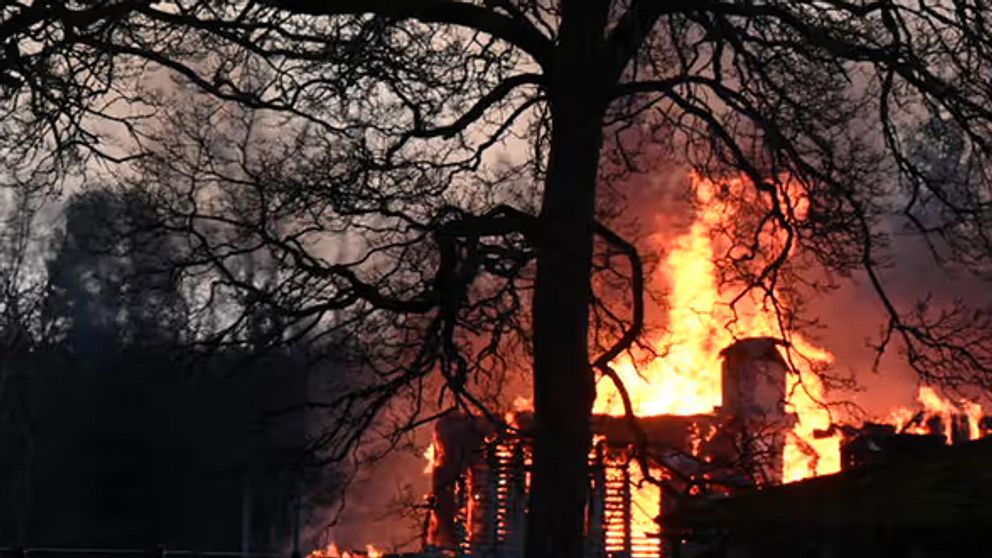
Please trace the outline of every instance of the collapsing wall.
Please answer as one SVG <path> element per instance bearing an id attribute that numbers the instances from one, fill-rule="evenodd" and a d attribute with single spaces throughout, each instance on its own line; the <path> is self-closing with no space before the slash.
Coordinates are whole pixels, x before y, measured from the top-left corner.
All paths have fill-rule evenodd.
<path id="1" fill-rule="evenodd" d="M 625 417 L 593 416 L 592 425 L 598 441 L 590 455 L 590 488 L 586 516 L 586 557 L 591 558 L 615 557 L 653 558 L 665 555 L 662 525 L 650 533 L 636 532 L 632 527 L 634 513 L 647 513 L 653 520 L 676 509 L 681 497 L 708 491 L 726 492 L 780 481 L 785 431 L 795 421 L 784 410 L 786 366 L 778 352 L 774 338 L 745 339 L 723 349 L 723 405 L 708 415 L 640 417 L 636 431 Z M 511 433 L 481 419 L 452 414 L 438 422 L 435 433 L 435 458 L 431 516 L 424 546 L 436 555 L 505 558 L 522 556 L 529 466 L 526 432 L 531 416 L 522 413 L 515 418 L 519 431 Z M 635 447 L 645 457 L 653 476 L 661 481 L 661 496 L 652 502 L 634 502 L 632 479 L 638 475 L 640 464 L 633 461 Z"/>

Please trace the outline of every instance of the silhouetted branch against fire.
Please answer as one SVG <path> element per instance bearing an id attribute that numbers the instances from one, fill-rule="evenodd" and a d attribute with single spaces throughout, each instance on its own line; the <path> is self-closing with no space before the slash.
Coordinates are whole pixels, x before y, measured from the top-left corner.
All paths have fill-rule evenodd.
<path id="1" fill-rule="evenodd" d="M 620 4 L 607 44 L 617 54 L 609 70 L 621 81 L 614 96 L 622 98 L 653 93 L 656 116 L 685 134 L 688 154 L 693 158 L 708 153 L 716 158 L 695 161 L 703 167 L 726 165 L 745 172 L 757 186 L 766 183 L 765 166 L 792 173 L 817 192 L 846 197 L 871 179 L 866 158 L 856 155 L 860 144 L 850 118 L 869 103 L 852 100 L 843 82 L 865 80 L 864 90 L 878 94 L 884 141 L 912 188 L 902 212 L 923 233 L 962 229 L 948 220 L 934 227 L 913 212 L 929 198 L 961 220 L 975 224 L 977 247 L 987 243 L 980 210 L 949 183 L 938 180 L 910 155 L 898 118 L 903 101 L 916 101 L 945 115 L 946 125 L 960 130 L 963 143 L 973 145 L 972 167 L 985 156 L 988 114 L 980 89 L 969 80 L 954 82 L 939 70 L 941 60 L 958 75 L 985 71 L 981 56 L 964 58 L 945 43 L 914 40 L 921 26 L 930 22 L 958 35 L 958 51 L 986 52 L 990 41 L 981 30 L 970 27 L 981 7 L 970 3 L 912 8 L 892 2 L 866 6 L 843 2 L 799 6 L 781 3 L 746 6 L 720 2 L 690 5 L 634 2 Z M 345 20 L 319 32 L 308 32 L 299 17 L 377 13 L 387 18 L 478 29 L 525 53 L 546 71 L 554 65 L 550 53 L 556 39 L 548 19 L 561 13 L 542 2 L 498 3 L 486 6 L 449 2 L 346 4 L 317 8 L 307 3 L 269 2 L 230 11 L 178 3 L 172 8 L 148 2 L 121 2 L 108 8 L 41 3 L 28 8 L 9 7 L 12 16 L 2 33 L 10 46 L 4 59 L 4 74 L 12 103 L 52 117 L 47 125 L 54 135 L 96 139 L 78 116 L 52 108 L 52 99 L 24 104 L 19 92 L 41 95 L 51 87 L 31 87 L 42 66 L 31 63 L 59 56 L 58 47 L 85 46 L 100 65 L 84 64 L 96 81 L 81 83 L 56 75 L 66 87 L 78 87 L 78 110 L 95 111 L 82 101 L 109 89 L 110 69 L 117 54 L 170 68 L 214 96 L 256 108 L 290 113 L 333 130 L 341 129 L 333 115 L 317 115 L 304 106 L 315 101 L 297 92 L 291 97 L 236 77 L 226 64 L 207 69 L 185 63 L 179 54 L 152 48 L 152 41 L 116 33 L 130 25 L 140 26 L 150 36 L 171 26 L 188 26 L 200 37 L 234 45 L 255 56 L 315 62 L 321 58 L 342 67 L 380 60 L 397 50 L 377 37 L 392 25 L 385 19 Z M 525 72 L 500 78 L 466 110 L 448 122 L 428 125 L 421 102 L 392 81 L 395 95 L 410 112 L 411 126 L 387 152 L 391 156 L 413 138 L 459 136 L 490 111 L 515 100 L 514 93 L 520 86 L 548 87 L 542 74 Z M 792 241 L 810 245 L 817 258 L 845 272 L 854 264 L 833 241 L 831 246 L 809 234 L 814 227 L 832 227 L 830 215 L 794 231 L 795 220 L 776 201 L 766 218 L 777 222 Z M 23 52 L 15 39 L 39 26 L 48 31 L 53 51 Z M 755 281 L 773 293 L 783 261 L 775 258 L 756 274 Z M 897 328 L 911 355 L 934 347 L 909 326 Z M 795 72 L 805 60 L 821 61 L 832 56 L 835 75 Z M 868 220 L 876 220 L 869 190 L 849 200 L 856 215 L 863 204 Z M 796 60 L 768 63 L 776 51 L 788 49 Z M 750 136 L 760 145 L 758 153 L 749 153 L 739 139 Z M 852 142 L 843 154 L 824 149 L 842 139 Z M 405 79 L 398 66 L 382 65 L 384 76 Z M 297 70 L 276 64 L 268 71 L 291 78 Z M 485 47 L 497 58 L 511 52 L 491 43 Z M 981 364 L 977 346 L 965 351 L 972 363 Z M 801 86 L 800 79 L 814 80 L 816 99 L 808 96 L 814 88 Z M 269 19 L 281 10 L 299 19 Z M 814 119 L 816 112 L 836 114 L 835 118 Z M 82 141 L 77 145 L 97 149 L 95 141 Z M 62 40 L 55 29 L 72 29 Z M 365 57 L 355 47 L 365 40 Z M 680 119 L 666 107 L 679 108 Z M 813 199 L 818 212 L 827 207 Z M 900 316 L 908 314 L 886 304 Z M 715 115 L 732 117 L 721 122 Z"/>
<path id="2" fill-rule="evenodd" d="M 161 226 L 188 239 L 176 272 L 184 279 L 208 278 L 192 315 L 206 323 L 211 308 L 233 299 L 238 310 L 194 341 L 194 347 L 238 344 L 265 312 L 281 326 L 262 345 L 344 338 L 359 345 L 353 364 L 369 374 L 341 379 L 347 394 L 310 403 L 328 413 L 327 428 L 314 442 L 327 459 L 343 459 L 373 422 L 403 406 L 425 416 L 451 405 L 495 415 L 504 383 L 514 370 L 533 370 L 536 425 L 532 555 L 576 554 L 590 432 L 585 416 L 598 405 L 594 371 L 619 375 L 624 411 L 649 405 L 633 392 L 641 370 L 626 361 L 636 344 L 659 346 L 644 334 L 644 262 L 597 203 L 597 197 L 646 167 L 645 154 L 677 154 L 711 196 L 693 200 L 699 227 L 678 238 L 680 254 L 708 254 L 707 278 L 739 290 L 733 299 L 714 298 L 721 327 L 713 331 L 693 304 L 672 305 L 673 318 L 699 336 L 734 342 L 743 328 L 745 306 L 758 310 L 751 333 L 785 339 L 794 369 L 830 358 L 799 335 L 813 326 L 803 313 L 802 299 L 839 278 L 865 274 L 889 318 L 878 351 L 897 339 L 922 378 L 951 385 L 989 385 L 992 361 L 986 314 L 921 296 L 923 305 L 898 300 L 889 288 L 895 234 L 902 225 L 926 239 L 937 264 L 987 278 L 992 260 L 989 157 L 992 146 L 992 39 L 981 0 L 927 3 L 823 1 L 478 0 L 257 1 L 40 0 L 0 4 L 0 182 L 20 186 L 121 177 L 159 202 Z M 595 298 L 596 279 L 633 287 L 634 298 L 615 301 Z M 246 272 L 244 262 L 257 256 L 277 270 L 266 278 Z M 689 401 L 708 412 L 713 392 Z M 623 164 L 603 169 L 604 150 Z M 392 416 L 402 430 L 420 419 Z M 678 381 L 677 369 L 653 364 Z M 674 345 L 665 362 L 680 359 Z"/>
<path id="3" fill-rule="evenodd" d="M 344 459 L 378 418 L 390 414 L 389 438 L 393 440 L 422 423 L 423 416 L 436 416 L 431 409 L 455 405 L 497 420 L 500 399 L 491 392 L 474 393 L 488 375 L 496 391 L 514 360 L 505 354 L 508 338 L 519 337 L 535 235 L 534 216 L 501 202 L 474 214 L 454 197 L 438 201 L 436 207 L 422 206 L 417 196 L 405 207 L 402 192 L 379 190 L 368 208 L 356 203 L 352 173 L 366 172 L 364 159 L 352 161 L 342 177 L 326 173 L 326 159 L 303 160 L 293 151 L 309 139 L 304 130 L 288 150 L 268 142 L 259 124 L 266 118 L 193 108 L 177 115 L 152 137 L 155 146 L 140 164 L 131 182 L 158 201 L 160 228 L 187 235 L 191 246 L 175 261 L 184 275 L 209 278 L 211 293 L 228 289 L 248 294 L 249 306 L 264 308 L 280 317 L 286 331 L 269 339 L 268 351 L 288 342 L 314 345 L 318 359 L 321 340 L 341 335 L 355 340 L 362 351 L 352 356 L 357 367 L 368 367 L 372 374 L 329 399 L 311 401 L 307 407 L 327 417 L 327 427 L 312 443 L 316 463 Z M 242 331 L 250 325 L 250 307 L 238 317 L 193 344 L 209 348 L 238 343 Z M 261 254 L 269 262 L 281 262 L 275 280 L 260 283 L 240 272 L 239 261 L 250 254 Z M 348 237 L 369 243 L 357 253 L 349 253 Z M 207 313 L 215 297 L 211 296 L 197 310 Z M 431 382 L 429 374 L 439 370 L 444 383 Z M 397 413 L 397 401 L 408 406 Z M 311 211 L 318 204 L 327 210 Z"/>
<path id="4" fill-rule="evenodd" d="M 645 480 L 656 484 L 662 481 L 653 474 L 647 459 L 647 437 L 640 423 L 637 419 L 637 414 L 623 380 L 610 364 L 621 355 L 633 348 L 635 343 L 643 333 L 645 317 L 645 281 L 643 265 L 637 248 L 612 230 L 601 223 L 595 223 L 596 234 L 604 239 L 609 245 L 623 253 L 629 261 L 630 277 L 631 316 L 621 336 L 617 339 L 592 362 L 592 367 L 610 380 L 621 397 L 624 414 L 636 441 L 635 457 Z"/>

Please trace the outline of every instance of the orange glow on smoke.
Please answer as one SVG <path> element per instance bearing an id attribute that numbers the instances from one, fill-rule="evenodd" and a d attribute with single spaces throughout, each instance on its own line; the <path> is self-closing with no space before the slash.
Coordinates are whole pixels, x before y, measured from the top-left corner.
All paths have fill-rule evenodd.
<path id="1" fill-rule="evenodd" d="M 625 356 L 612 363 L 631 397 L 634 413 L 640 416 L 708 414 L 722 404 L 720 351 L 740 338 L 765 336 L 781 338 L 782 334 L 773 311 L 754 298 L 738 301 L 736 321 L 729 303 L 735 293 L 720 291 L 714 262 L 718 254 L 712 234 L 719 227 L 727 227 L 735 209 L 717 196 L 717 184 L 694 175 L 692 181 L 700 206 L 690 230 L 673 240 L 659 239 L 659 245 L 667 249 L 667 255 L 659 271 L 668 287 L 668 331 L 651 342 L 660 356 L 637 365 Z M 830 427 L 830 414 L 817 402 L 823 397 L 823 387 L 808 363 L 824 364 L 832 361 L 832 354 L 790 331 L 794 357 L 792 362 L 802 374 L 801 378 L 789 373 L 786 411 L 796 415 L 798 420 L 786 443 L 783 478 L 787 482 L 840 471 L 839 436 L 816 440 L 813 431 Z M 635 515 L 635 536 L 658 531 L 653 517 L 659 510 L 659 495 L 656 487 L 645 483 L 633 496 L 635 507 L 646 511 Z M 593 410 L 598 414 L 624 415 L 621 397 L 610 380 L 602 379 Z M 719 186 L 740 190 L 749 186 L 742 180 L 732 180 Z M 797 214 L 806 209 L 794 203 Z M 641 476 L 636 467 L 631 470 L 632 475 Z"/>

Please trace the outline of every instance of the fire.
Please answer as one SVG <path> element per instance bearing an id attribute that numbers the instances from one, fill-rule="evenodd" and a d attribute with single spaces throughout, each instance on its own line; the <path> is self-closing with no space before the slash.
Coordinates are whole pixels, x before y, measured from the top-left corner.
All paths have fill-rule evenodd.
<path id="1" fill-rule="evenodd" d="M 722 403 L 720 360 L 719 351 L 739 338 L 765 336 L 780 337 L 781 333 L 773 311 L 753 299 L 739 302 L 736 319 L 729 305 L 730 293 L 721 292 L 717 283 L 715 246 L 710 234 L 718 224 L 726 225 L 727 207 L 710 194 L 717 188 L 711 181 L 693 175 L 694 188 L 705 202 L 689 231 L 673 241 L 662 270 L 669 285 L 669 332 L 653 342 L 661 356 L 649 362 L 637 365 L 626 356 L 614 364 L 631 398 L 635 414 L 642 416 L 669 414 L 683 415 L 709 413 Z M 817 450 L 820 459 L 817 464 L 792 442 L 786 449 L 785 479 L 789 481 L 839 470 L 839 438 L 814 439 L 813 430 L 829 428 L 830 416 L 819 403 L 823 393 L 822 385 L 807 363 L 826 363 L 832 360 L 831 354 L 793 333 L 790 340 L 795 353 L 803 356 L 792 361 L 803 375 L 790 375 L 788 408 L 797 415 L 799 421 L 793 432 L 795 436 Z M 612 384 L 603 382 L 594 405 L 594 413 L 622 415 L 624 411 L 619 395 Z M 742 187 L 742 181 L 731 181 L 730 187 Z"/>
<path id="2" fill-rule="evenodd" d="M 374 546 L 370 544 L 366 546 L 365 552 L 355 551 L 341 551 L 335 543 L 331 543 L 325 548 L 312 551 L 307 558 L 383 558 L 384 552 L 378 549 Z"/>
<path id="3" fill-rule="evenodd" d="M 931 417 L 939 417 L 943 432 L 947 442 L 952 444 L 952 425 L 955 417 L 966 416 L 968 424 L 968 439 L 972 440 L 980 438 L 982 434 L 980 422 L 985 415 L 985 411 L 981 405 L 975 402 L 964 399 L 955 402 L 942 396 L 933 388 L 929 386 L 920 386 L 917 395 L 917 399 L 925 415 Z M 928 430 L 927 424 L 909 424 L 918 413 L 906 407 L 900 407 L 891 412 L 887 421 L 896 425 L 897 429 L 918 434 L 926 434 Z"/>
<path id="4" fill-rule="evenodd" d="M 423 470 L 424 474 L 432 474 L 438 463 L 438 453 L 436 440 L 432 440 L 431 444 L 427 448 L 422 456 L 427 462 Z"/>
<path id="5" fill-rule="evenodd" d="M 718 185 L 694 174 L 692 181 L 701 206 L 689 231 L 664 245 L 670 250 L 660 271 L 669 288 L 668 332 L 652 342 L 660 356 L 648 362 L 635 363 L 627 356 L 612 363 L 630 396 L 635 414 L 642 416 L 668 414 L 685 415 L 711 413 L 722 403 L 720 350 L 740 338 L 762 336 L 783 337 L 774 312 L 754 298 L 739 301 L 736 316 L 728 304 L 733 293 L 721 292 L 717 282 L 716 249 L 712 234 L 720 226 L 726 227 L 735 210 L 715 195 Z M 785 482 L 840 471 L 839 437 L 815 439 L 813 431 L 830 427 L 831 417 L 821 404 L 824 389 L 810 365 L 831 362 L 832 355 L 793 332 L 789 340 L 793 348 L 792 362 L 802 375 L 789 374 L 787 411 L 795 414 L 798 420 L 786 444 L 783 477 Z M 656 487 L 644 483 L 634 496 L 636 507 L 646 511 L 635 520 L 635 530 L 644 535 L 658 529 L 652 518 L 659 508 L 659 495 Z M 599 414 L 623 415 L 624 409 L 619 394 L 609 380 L 602 380 L 593 411 Z M 732 180 L 724 185 L 732 189 L 746 188 L 744 180 Z"/>
<path id="6" fill-rule="evenodd" d="M 669 250 L 655 280 L 668 285 L 668 331 L 650 340 L 655 350 L 649 357 L 625 355 L 611 363 L 626 388 L 635 415 L 659 417 L 659 424 L 677 424 L 679 429 L 687 428 L 688 438 L 678 438 L 677 444 L 688 443 L 691 453 L 715 467 L 699 466 L 690 481 L 709 478 L 715 487 L 721 482 L 719 445 L 726 439 L 741 440 L 740 434 L 771 414 L 775 450 L 782 450 L 781 472 L 764 470 L 744 485 L 762 487 L 765 482 L 790 482 L 840 471 L 841 433 L 826 437 L 822 434 L 837 431 L 825 403 L 825 388 L 815 371 L 833 361 L 833 354 L 794 331 L 784 331 L 776 311 L 757 295 L 734 299 L 737 293 L 721 289 L 716 261 L 722 250 L 718 236 L 735 223 L 738 208 L 716 194 L 719 190 L 737 193 L 755 190 L 743 179 L 715 183 L 693 175 L 693 186 L 700 204 L 690 230 L 673 239 L 658 239 Z M 704 491 L 672 469 L 649 471 L 660 483 L 649 482 L 629 451 L 598 443 L 608 439 L 595 434 L 596 489 L 603 491 L 599 508 L 589 508 L 603 515 L 604 540 L 608 552 L 628 546 L 633 555 L 658 555 L 661 551 L 659 533 L 663 499 L 684 487 L 689 495 Z M 752 414 L 759 388 L 732 388 L 724 401 L 723 349 L 733 346 L 726 357 L 775 363 L 771 383 L 773 407 L 766 416 L 763 411 Z M 987 425 L 981 405 L 967 401 L 953 402 L 924 386 L 917 398 L 930 417 L 940 417 L 949 441 L 954 430 L 959 440 L 964 425 L 971 440 L 979 437 Z M 477 524 L 485 524 L 486 500 L 478 495 L 490 478 L 482 467 L 479 480 L 471 466 L 467 471 L 468 496 L 457 520 L 467 527 L 470 540 Z M 615 386 L 605 378 L 599 387 L 593 409 L 596 415 L 624 416 L 625 407 Z M 435 439 L 425 453 L 427 474 L 444 467 L 446 447 L 435 432 Z M 778 193 L 789 200 L 790 212 L 801 219 L 808 205 L 788 179 Z M 909 423 L 917 413 L 903 407 L 894 411 L 889 420 L 912 432 L 926 432 L 926 426 Z M 790 368 L 785 384 L 785 417 L 780 409 L 782 362 L 767 353 L 775 349 Z M 533 410 L 533 401 L 519 396 L 513 403 L 515 413 Z M 773 229 L 755 232 L 763 242 L 782 244 Z M 731 363 L 728 367 L 728 387 L 742 381 Z M 749 455 L 743 444 L 730 451 L 744 460 Z M 508 529 L 506 515 L 496 519 L 496 529 Z M 509 412 L 506 423 L 516 426 L 517 414 Z M 678 498 L 664 501 L 666 510 L 678 505 Z M 761 346 L 759 359 L 746 351 Z M 496 490 L 507 488 L 509 481 L 500 479 Z M 435 531 L 437 510 L 431 517 L 431 532 Z M 741 404 L 744 391 L 755 398 Z M 673 420 L 671 416 L 706 415 Z M 772 349 L 779 339 L 786 348 Z M 339 557 L 332 553 L 310 558 Z M 757 383 L 757 373 L 746 376 Z M 524 476 L 524 486 L 529 486 L 529 476 Z"/>

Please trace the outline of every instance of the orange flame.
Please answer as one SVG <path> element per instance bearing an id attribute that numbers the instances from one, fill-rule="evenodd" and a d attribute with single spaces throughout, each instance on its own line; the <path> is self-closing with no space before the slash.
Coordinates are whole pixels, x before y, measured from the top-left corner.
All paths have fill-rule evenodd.
<path id="1" fill-rule="evenodd" d="M 423 474 L 432 474 L 438 463 L 438 458 L 436 446 L 436 440 L 432 440 L 431 444 L 427 448 L 423 454 L 423 457 L 427 462 L 423 470 Z"/>
<path id="2" fill-rule="evenodd" d="M 773 311 L 754 300 L 745 300 L 738 304 L 736 318 L 729 304 L 730 294 L 719 290 L 714 262 L 716 255 L 710 232 L 725 219 L 729 208 L 710 194 L 717 186 L 704 178 L 692 176 L 694 187 L 705 203 L 689 231 L 673 241 L 663 269 L 669 286 L 669 332 L 653 342 L 663 356 L 637 366 L 630 358 L 624 357 L 613 363 L 631 398 L 635 414 L 645 416 L 666 414 L 685 415 L 711 412 L 722 403 L 720 350 L 740 338 L 763 336 L 781 337 L 781 333 Z M 793 333 L 790 340 L 796 353 L 805 357 L 794 361 L 803 376 L 790 375 L 787 389 L 789 410 L 797 415 L 799 421 L 793 433 L 819 451 L 819 463 L 812 468 L 810 458 L 791 444 L 792 450 L 787 447 L 785 478 L 789 481 L 839 470 L 839 438 L 814 439 L 813 430 L 829 428 L 830 416 L 819 403 L 823 395 L 822 385 L 805 361 L 824 364 L 832 360 L 831 354 Z M 624 411 L 618 392 L 611 383 L 602 383 L 594 407 L 594 413 L 622 415 Z M 730 187 L 743 187 L 743 181 L 730 181 Z"/>
<path id="3" fill-rule="evenodd" d="M 626 355 L 612 363 L 630 396 L 635 414 L 645 416 L 668 414 L 683 415 L 710 413 L 722 403 L 720 350 L 741 338 L 763 336 L 782 337 L 774 311 L 753 298 L 739 301 L 736 314 L 729 304 L 732 293 L 721 292 L 717 282 L 716 253 L 713 233 L 719 226 L 726 227 L 735 209 L 714 195 L 718 185 L 694 174 L 691 178 L 701 206 L 689 231 L 664 245 L 670 249 L 660 271 L 669 287 L 668 332 L 652 342 L 661 356 L 648 362 L 636 364 Z M 789 374 L 787 389 L 787 411 L 795 414 L 798 420 L 785 447 L 783 479 L 787 482 L 838 471 L 840 467 L 839 437 L 816 439 L 813 430 L 829 428 L 831 417 L 822 405 L 823 386 L 810 369 L 812 363 L 829 363 L 833 355 L 792 332 L 790 338 L 794 353 L 803 356 L 792 361 L 802 375 Z M 635 534 L 645 535 L 658 528 L 653 518 L 660 506 L 658 489 L 645 483 L 634 496 L 635 507 L 644 511 L 635 517 Z M 624 415 L 624 408 L 616 388 L 607 380 L 599 386 L 594 412 L 600 414 Z M 739 190 L 748 186 L 742 179 L 728 181 L 720 186 Z"/>
<path id="4" fill-rule="evenodd" d="M 955 402 L 942 396 L 933 388 L 929 386 L 920 386 L 917 395 L 917 400 L 927 415 L 940 417 L 943 427 L 944 435 L 948 443 L 952 443 L 952 417 L 956 415 L 963 415 L 967 417 L 969 430 L 967 438 L 971 440 L 978 439 L 981 435 L 980 421 L 986 414 L 981 404 L 964 399 Z M 907 426 L 910 420 L 916 415 L 915 411 L 906 407 L 900 407 L 893 410 L 890 414 L 887 421 L 896 425 L 898 429 L 917 434 L 927 434 L 927 425 L 921 424 Z"/>
<path id="5" fill-rule="evenodd" d="M 312 551 L 307 558 L 383 558 L 384 552 L 378 549 L 374 546 L 370 544 L 366 545 L 365 553 L 358 551 L 341 551 L 335 543 L 331 543 L 325 548 Z"/>

